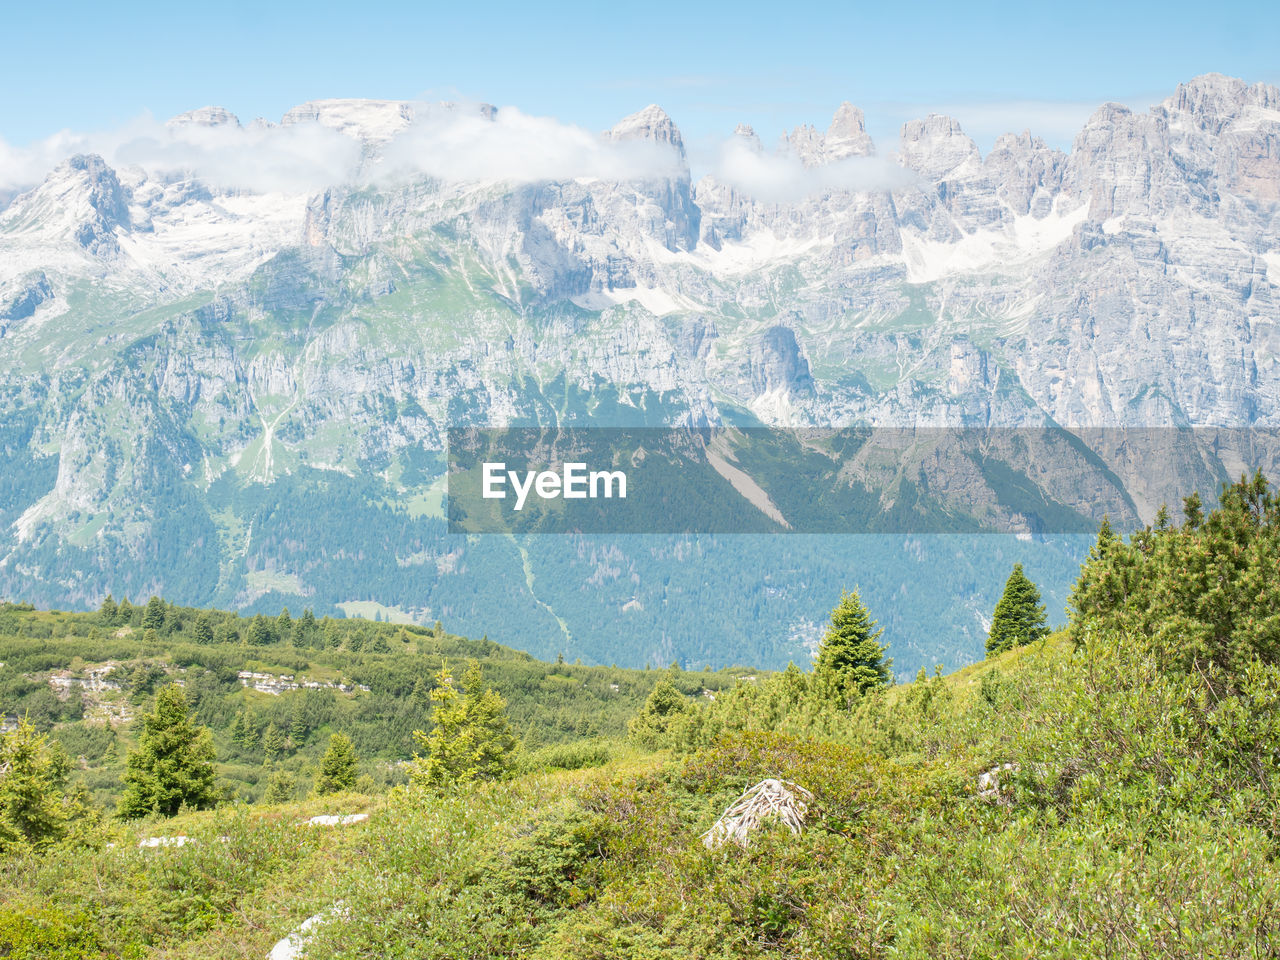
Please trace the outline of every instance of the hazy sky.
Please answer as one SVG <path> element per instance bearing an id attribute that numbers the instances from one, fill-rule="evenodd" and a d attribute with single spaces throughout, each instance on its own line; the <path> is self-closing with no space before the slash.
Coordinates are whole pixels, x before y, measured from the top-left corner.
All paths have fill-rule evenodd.
<path id="1" fill-rule="evenodd" d="M 1010 4 L 821 4 L 587 3 L 295 3 L 25 3 L 8 5 L 2 19 L 6 40 L 0 62 L 0 140 L 21 146 L 63 130 L 104 130 L 149 113 L 160 119 L 208 103 L 225 106 L 244 119 L 275 118 L 300 101 L 330 97 L 479 99 L 597 130 L 652 101 L 664 106 L 691 141 L 719 139 L 740 122 L 751 123 L 767 141 L 802 121 L 825 127 L 840 100 L 862 105 L 877 141 L 892 140 L 901 121 L 933 111 L 954 114 L 985 149 L 999 131 L 1029 128 L 1062 147 L 1095 105 L 1111 98 L 1142 110 L 1194 75 L 1212 71 L 1280 83 L 1280 2 Z"/>

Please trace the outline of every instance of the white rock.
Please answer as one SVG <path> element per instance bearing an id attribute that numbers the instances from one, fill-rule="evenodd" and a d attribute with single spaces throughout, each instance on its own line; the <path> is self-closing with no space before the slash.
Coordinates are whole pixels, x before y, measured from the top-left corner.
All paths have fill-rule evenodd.
<path id="1" fill-rule="evenodd" d="M 335 815 L 321 815 L 313 817 L 306 821 L 306 825 L 313 826 L 351 825 L 367 819 L 369 815 L 364 813 L 357 814 Z"/>
<path id="2" fill-rule="evenodd" d="M 303 955 L 303 950 L 315 928 L 337 916 L 343 915 L 342 905 L 340 903 L 307 919 L 294 931 L 284 938 L 278 941 L 267 956 L 267 960 L 299 960 Z"/>
<path id="3" fill-rule="evenodd" d="M 1001 781 L 1001 773 L 1007 773 L 1011 775 L 1018 772 L 1020 768 L 1017 763 L 1005 763 L 995 767 L 990 770 L 979 775 L 977 779 L 977 786 L 978 796 L 984 798 L 1004 798 L 1004 793 Z M 1005 777 L 1004 782 L 1006 786 L 1011 777 Z"/>
<path id="4" fill-rule="evenodd" d="M 179 847 L 192 843 L 196 843 L 196 839 L 183 835 L 169 837 L 152 837 L 143 839 L 138 843 L 139 848 L 153 848 L 174 846 Z"/>

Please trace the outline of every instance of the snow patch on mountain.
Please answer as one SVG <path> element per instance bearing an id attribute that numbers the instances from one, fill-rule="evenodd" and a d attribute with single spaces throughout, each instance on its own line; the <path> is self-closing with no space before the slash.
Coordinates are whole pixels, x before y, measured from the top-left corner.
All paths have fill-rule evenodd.
<path id="1" fill-rule="evenodd" d="M 1026 215 L 1013 217 L 1009 229 L 977 230 L 952 242 L 934 240 L 906 230 L 902 233 L 903 253 L 907 281 L 913 283 L 930 283 L 951 275 L 970 273 L 1005 272 L 1029 260 L 1045 255 L 1070 238 L 1075 227 L 1087 219 L 1087 207 L 1079 205 L 1064 213 L 1057 209 L 1050 215 L 1042 218 Z"/>

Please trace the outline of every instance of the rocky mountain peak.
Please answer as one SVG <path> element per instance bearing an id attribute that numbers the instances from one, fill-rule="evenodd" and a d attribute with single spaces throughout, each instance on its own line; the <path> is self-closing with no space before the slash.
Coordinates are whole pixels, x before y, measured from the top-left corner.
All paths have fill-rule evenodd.
<path id="1" fill-rule="evenodd" d="M 733 134 L 734 140 L 745 146 L 752 151 L 756 153 L 762 153 L 764 148 L 761 140 L 754 130 L 750 125 L 739 123 L 735 128 Z"/>
<path id="2" fill-rule="evenodd" d="M 1280 109 L 1280 88 L 1264 83 L 1246 84 L 1243 80 L 1219 74 L 1206 74 L 1179 85 L 1174 94 L 1164 102 L 1175 109 L 1200 114 L 1215 112 L 1225 114 L 1236 112 L 1232 107 L 1245 106 L 1254 106 L 1266 109 Z"/>
<path id="3" fill-rule="evenodd" d="M 1179 114 L 1190 116 L 1200 128 L 1218 132 L 1230 121 L 1240 117 L 1249 110 L 1280 111 L 1280 88 L 1262 83 L 1250 85 L 1239 79 L 1218 74 L 1206 74 L 1180 85 L 1172 95 L 1155 108 L 1154 113 L 1171 118 Z"/>
<path id="4" fill-rule="evenodd" d="M 900 137 L 900 151 L 904 165 L 928 179 L 937 180 L 953 175 L 966 163 L 978 164 L 980 158 L 979 151 L 973 140 L 965 134 L 957 119 L 944 115 L 932 114 L 925 118 L 911 121 L 903 125 Z"/>
<path id="5" fill-rule="evenodd" d="M 338 131 L 368 144 L 379 144 L 387 142 L 405 129 L 414 121 L 416 113 L 415 104 L 405 101 L 362 99 L 326 99 L 306 102 L 289 110 L 282 118 L 282 126 L 313 122 Z"/>
<path id="6" fill-rule="evenodd" d="M 129 202 L 131 193 L 121 182 L 114 170 L 97 154 L 78 154 L 60 163 L 38 187 L 17 198 L 3 216 L 3 226 L 6 232 L 41 235 L 49 237 L 70 235 L 80 247 L 96 255 L 109 256 L 119 251 L 115 232 L 128 230 L 130 226 Z"/>
<path id="7" fill-rule="evenodd" d="M 228 126 L 237 127 L 241 125 L 238 117 L 227 109 L 219 106 L 207 106 L 180 114 L 168 120 L 166 125 L 172 128 L 178 128 L 191 126 L 202 127 L 211 127 Z"/>
<path id="8" fill-rule="evenodd" d="M 830 162 L 852 156 L 867 156 L 874 153 L 874 143 L 865 128 L 865 117 L 862 110 L 845 100 L 838 108 L 826 133 L 824 147 L 825 159 Z"/>
<path id="9" fill-rule="evenodd" d="M 824 161 L 825 147 L 825 138 L 812 124 L 802 124 L 783 136 L 782 141 L 782 150 L 793 154 L 809 167 L 821 165 Z"/>
<path id="10" fill-rule="evenodd" d="M 651 104 L 643 109 L 622 119 L 609 130 L 606 135 L 609 139 L 621 141 L 630 140 L 650 140 L 657 143 L 671 145 L 684 157 L 684 144 L 679 130 L 666 112 L 656 104 Z"/>

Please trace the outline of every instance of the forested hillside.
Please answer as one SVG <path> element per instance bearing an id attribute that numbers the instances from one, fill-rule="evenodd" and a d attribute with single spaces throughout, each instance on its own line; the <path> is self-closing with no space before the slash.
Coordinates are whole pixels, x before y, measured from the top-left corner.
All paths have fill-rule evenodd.
<path id="1" fill-rule="evenodd" d="M 294 784 L 301 795 L 310 785 L 331 732 L 348 734 L 361 763 L 362 784 L 373 790 L 405 779 L 397 764 L 413 756 L 412 730 L 429 726 L 432 679 L 446 661 L 459 676 L 470 658 L 481 662 L 485 680 L 506 698 L 508 715 L 526 750 L 565 742 L 620 737 L 654 683 L 654 672 L 545 662 L 486 640 L 470 640 L 436 628 L 314 617 L 304 610 L 296 619 L 286 611 L 272 618 L 175 607 L 157 599 L 144 606 L 107 600 L 96 614 L 41 612 L 13 604 L 0 605 L 0 709 L 10 726 L 24 716 L 41 732 L 49 732 L 75 762 L 76 776 L 102 804 L 114 804 L 126 755 L 136 739 L 136 721 L 166 683 L 180 683 L 197 722 L 210 728 L 217 751 L 220 789 L 227 799 L 258 800 L 274 774 Z M 751 670 L 671 672 L 682 692 L 694 697 L 727 689 Z"/>

